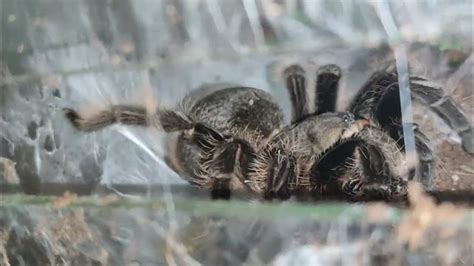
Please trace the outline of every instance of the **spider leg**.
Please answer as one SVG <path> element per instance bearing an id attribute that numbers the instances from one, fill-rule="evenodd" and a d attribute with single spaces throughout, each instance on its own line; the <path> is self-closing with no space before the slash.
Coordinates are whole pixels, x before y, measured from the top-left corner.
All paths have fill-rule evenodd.
<path id="1" fill-rule="evenodd" d="M 316 93 L 315 114 L 320 114 L 328 112 L 334 112 L 336 109 L 336 103 L 338 92 L 338 87 L 341 76 L 342 71 L 338 66 L 333 64 L 329 64 L 320 67 L 317 72 Z"/>
<path id="2" fill-rule="evenodd" d="M 398 200 L 406 196 L 407 182 L 399 176 L 395 175 L 391 168 L 387 163 L 390 159 L 386 157 L 389 156 L 390 152 L 386 153 L 380 148 L 382 147 L 373 144 L 365 143 L 359 147 L 359 150 L 364 157 L 360 159 L 362 173 L 363 173 L 362 183 L 359 189 L 363 191 L 363 196 L 374 199 L 378 198 L 385 200 Z"/>
<path id="3" fill-rule="evenodd" d="M 82 131 L 89 132 L 95 131 L 116 123 L 120 123 L 132 125 L 148 126 L 147 116 L 147 112 L 145 108 L 140 106 L 124 105 L 114 105 L 108 109 L 100 111 L 90 117 L 85 118 L 78 113 L 74 109 L 64 108 L 63 110 L 66 117 L 71 122 L 73 126 Z"/>
<path id="4" fill-rule="evenodd" d="M 125 125 L 148 126 L 155 125 L 153 124 L 161 125 L 165 132 L 171 132 L 180 131 L 192 128 L 194 124 L 189 116 L 180 111 L 164 110 L 159 110 L 155 113 L 150 114 L 145 107 L 133 105 L 114 105 L 106 109 L 98 112 L 88 117 L 84 117 L 74 110 L 69 108 L 64 108 L 63 110 L 66 117 L 76 129 L 87 132 L 91 132 L 99 130 L 111 125 L 119 123 Z"/>
<path id="5" fill-rule="evenodd" d="M 378 103 L 382 97 L 385 91 L 385 88 L 397 81 L 397 77 L 393 74 L 388 72 L 382 71 L 378 71 L 371 75 L 367 81 L 359 90 L 355 97 L 351 101 L 349 108 L 349 111 L 357 115 L 368 118 L 372 118 L 378 105 Z"/>
<path id="6" fill-rule="evenodd" d="M 252 156 L 247 148 L 246 144 L 238 140 L 231 140 L 219 147 L 219 149 L 213 156 L 212 163 L 211 163 L 213 170 L 210 172 L 218 172 L 220 176 L 224 176 L 224 178 L 216 178 L 213 184 L 211 194 L 212 199 L 230 199 L 232 187 L 231 186 L 231 180 L 235 177 L 244 184 L 245 178 L 242 173 L 242 168 L 248 169 L 248 162 L 245 157 Z"/>
<path id="7" fill-rule="evenodd" d="M 421 183 L 425 185 L 426 188 L 431 188 L 432 186 L 431 178 L 435 175 L 436 162 L 435 159 L 435 153 L 434 149 L 431 144 L 430 140 L 417 128 L 415 128 L 415 143 L 418 155 L 419 165 L 419 175 Z M 404 135 L 400 130 L 400 136 Z"/>
<path id="8" fill-rule="evenodd" d="M 230 181 L 229 179 L 215 179 L 213 185 L 212 184 L 211 197 L 213 199 L 218 199 L 229 200 L 231 196 Z"/>
<path id="9" fill-rule="evenodd" d="M 436 166 L 435 155 L 435 150 L 431 142 L 428 138 L 423 132 L 419 130 L 416 124 L 414 125 L 415 145 L 417 152 L 418 162 L 418 166 L 420 182 L 428 189 L 432 187 L 432 179 L 435 175 Z M 391 127 L 391 137 L 398 141 L 397 143 L 403 151 L 405 148 L 403 138 L 403 129 L 401 125 L 392 124 Z M 415 169 L 411 169 L 410 176 L 415 176 Z"/>
<path id="10" fill-rule="evenodd" d="M 155 113 L 149 114 L 145 107 L 128 105 L 114 105 L 108 109 L 99 112 L 88 117 L 84 117 L 72 109 L 64 109 L 65 116 L 78 130 L 89 132 L 96 131 L 117 123 L 128 125 L 150 126 L 157 125 L 161 126 L 165 132 L 175 132 L 179 131 L 183 132 L 182 136 L 196 145 L 201 150 L 202 154 L 201 162 L 199 164 L 199 171 L 192 178 L 186 179 L 191 183 L 195 184 L 199 187 L 211 187 L 211 198 L 230 199 L 230 177 L 233 173 L 237 159 L 245 164 L 240 167 L 245 169 L 248 167 L 249 159 L 252 155 L 252 150 L 249 145 L 245 141 L 226 136 L 220 132 L 198 121 L 193 121 L 189 115 L 182 111 L 166 110 L 159 110 Z M 185 163 L 187 158 L 183 158 Z M 239 154 L 238 158 L 235 156 Z"/>
<path id="11" fill-rule="evenodd" d="M 422 77 L 414 76 L 411 80 L 413 95 L 417 100 L 427 105 L 451 128 L 461 137 L 463 149 L 470 154 L 474 154 L 474 131 L 469 119 L 458 103 L 456 103 L 452 97 L 448 95 L 444 95 L 443 90 L 439 85 L 429 81 Z"/>
<path id="12" fill-rule="evenodd" d="M 370 118 L 376 121 L 383 127 L 392 124 L 393 120 L 399 122 L 401 118 L 401 114 L 400 101 L 398 89 L 398 78 L 396 72 L 380 71 L 373 74 L 366 83 L 362 87 L 351 103 L 349 110 L 357 115 Z M 469 119 L 458 104 L 448 95 L 444 95 L 443 90 L 440 86 L 421 77 L 413 75 L 410 79 L 412 98 L 428 106 L 434 112 L 452 129 L 461 137 L 464 150 L 470 154 L 474 154 L 474 131 Z"/>
<path id="13" fill-rule="evenodd" d="M 418 161 L 418 166 L 420 182 L 427 188 L 431 188 L 432 184 L 431 180 L 435 175 L 436 166 L 435 155 L 435 150 L 431 142 L 428 138 L 423 132 L 419 130 L 416 124 L 414 126 L 415 146 L 417 151 Z M 398 146 L 404 151 L 405 149 L 405 145 L 403 137 L 403 129 L 400 123 L 392 122 L 392 124 L 386 124 L 385 129 L 388 133 L 391 138 L 395 140 Z M 412 177 L 415 175 L 415 169 L 410 169 L 410 173 L 409 176 Z"/>
<path id="14" fill-rule="evenodd" d="M 404 150 L 403 130 L 401 124 L 401 110 L 397 75 L 392 72 L 380 71 L 373 74 L 362 87 L 352 101 L 349 110 L 356 115 L 368 118 L 382 127 L 388 134 L 391 138 L 395 140 L 400 148 Z M 434 162 L 424 158 L 434 158 L 433 150 L 427 147 L 429 142 L 423 142 L 424 139 L 422 133 L 417 130 L 415 133 L 415 144 L 420 155 L 419 160 L 420 177 L 423 184 L 428 187 L 431 179 L 434 175 Z M 414 169 L 410 169 L 410 177 L 414 176 Z"/>
<path id="15" fill-rule="evenodd" d="M 357 115 L 368 118 L 378 123 L 397 143 L 404 150 L 403 132 L 401 125 L 401 115 L 400 98 L 398 88 L 398 78 L 395 72 L 381 71 L 373 74 L 352 101 L 349 110 Z M 412 98 L 426 105 L 434 112 L 455 131 L 459 134 L 463 142 L 463 147 L 466 152 L 473 154 L 474 152 L 472 145 L 472 128 L 468 119 L 459 106 L 450 96 L 444 95 L 443 91 L 441 87 L 420 77 L 412 76 L 410 80 Z M 431 178 L 434 174 L 435 170 L 435 161 L 434 150 L 429 140 L 422 132 L 415 128 L 415 144 L 417 149 L 419 162 L 420 176 L 422 183 L 429 188 Z"/>
<path id="16" fill-rule="evenodd" d="M 296 177 L 295 175 L 296 169 L 296 163 L 294 158 L 290 157 L 286 157 L 280 164 L 273 165 L 274 170 L 274 174 L 268 176 L 268 188 L 263 197 L 268 200 L 275 199 L 286 200 L 290 198 L 291 194 L 288 184 L 295 181 Z"/>
<path id="17" fill-rule="evenodd" d="M 191 131 L 196 144 L 202 149 L 202 155 L 200 163 L 200 167 L 203 171 L 200 175 L 209 180 L 213 180 L 211 187 L 211 197 L 214 199 L 229 199 L 231 195 L 232 185 L 232 179 L 236 178 L 244 185 L 248 171 L 249 165 L 254 155 L 254 151 L 246 141 L 231 137 L 225 136 L 213 129 L 198 122 Z"/>
<path id="18" fill-rule="evenodd" d="M 305 73 L 304 69 L 298 65 L 291 65 L 284 70 L 283 74 L 290 97 L 292 104 L 293 112 L 292 123 L 296 122 L 307 116 L 309 112 L 308 110 L 306 86 Z"/>

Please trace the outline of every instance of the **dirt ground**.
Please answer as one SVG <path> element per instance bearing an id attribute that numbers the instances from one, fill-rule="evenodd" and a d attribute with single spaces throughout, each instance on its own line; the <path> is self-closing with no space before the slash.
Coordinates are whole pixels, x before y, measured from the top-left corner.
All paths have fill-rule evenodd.
<path id="1" fill-rule="evenodd" d="M 415 106 L 414 111 L 414 120 L 433 143 L 436 151 L 437 159 L 437 174 L 433 181 L 434 189 L 443 190 L 473 190 L 474 180 L 474 156 L 467 153 L 463 150 L 460 144 L 460 140 L 437 115 L 420 106 Z M 435 57 L 432 52 L 427 54 L 426 51 L 416 51 L 411 54 L 413 63 L 421 61 L 427 64 L 431 61 L 433 61 L 432 69 L 428 70 L 426 68 L 420 72 L 423 72 L 443 86 L 446 95 L 450 96 L 460 105 L 467 116 L 473 123 L 474 110 L 473 85 L 473 71 L 474 59 L 471 51 L 465 52 L 441 51 Z"/>

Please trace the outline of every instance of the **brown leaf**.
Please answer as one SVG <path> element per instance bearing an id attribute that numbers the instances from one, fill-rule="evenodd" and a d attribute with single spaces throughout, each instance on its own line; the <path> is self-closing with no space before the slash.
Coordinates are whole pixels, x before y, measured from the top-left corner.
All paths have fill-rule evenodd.
<path id="1" fill-rule="evenodd" d="M 67 206 L 74 202 L 77 198 L 77 194 L 67 191 L 62 195 L 64 196 L 58 197 L 56 198 L 53 203 L 53 207 L 57 209 L 66 207 Z"/>

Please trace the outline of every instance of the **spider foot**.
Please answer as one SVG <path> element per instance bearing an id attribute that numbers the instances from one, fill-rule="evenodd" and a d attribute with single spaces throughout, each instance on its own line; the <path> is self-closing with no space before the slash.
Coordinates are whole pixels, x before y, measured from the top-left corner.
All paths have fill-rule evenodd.
<path id="1" fill-rule="evenodd" d="M 71 123 L 75 128 L 79 129 L 80 127 L 79 119 L 80 121 L 81 119 L 81 118 L 78 113 L 74 110 L 69 108 L 63 108 L 63 112 L 65 116 Z"/>
<path id="2" fill-rule="evenodd" d="M 335 77 L 340 78 L 342 74 L 341 68 L 338 66 L 334 64 L 327 64 L 329 65 L 324 65 L 320 67 L 317 71 L 317 74 L 318 76 L 323 75 L 331 75 Z"/>

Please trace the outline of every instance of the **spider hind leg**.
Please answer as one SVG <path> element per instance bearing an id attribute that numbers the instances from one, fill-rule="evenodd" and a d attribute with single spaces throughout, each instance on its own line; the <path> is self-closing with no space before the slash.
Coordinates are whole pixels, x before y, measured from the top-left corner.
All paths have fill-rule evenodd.
<path id="1" fill-rule="evenodd" d="M 165 132 L 173 132 L 186 130 L 192 128 L 195 124 L 189 116 L 185 112 L 170 110 L 157 110 L 157 112 L 150 114 L 144 106 L 134 105 L 113 105 L 105 109 L 100 111 L 86 117 L 74 110 L 69 108 L 64 108 L 63 111 L 65 116 L 77 130 L 87 132 L 91 132 L 100 130 L 114 124 L 118 124 L 140 126 L 161 126 Z"/>
<path id="2" fill-rule="evenodd" d="M 147 126 L 148 124 L 147 113 L 146 108 L 140 106 L 126 105 L 114 105 L 107 109 L 98 112 L 89 117 L 84 117 L 74 110 L 69 108 L 64 108 L 63 111 L 65 116 L 76 129 L 87 132 L 96 131 L 116 123 L 121 123 L 131 125 Z"/>

